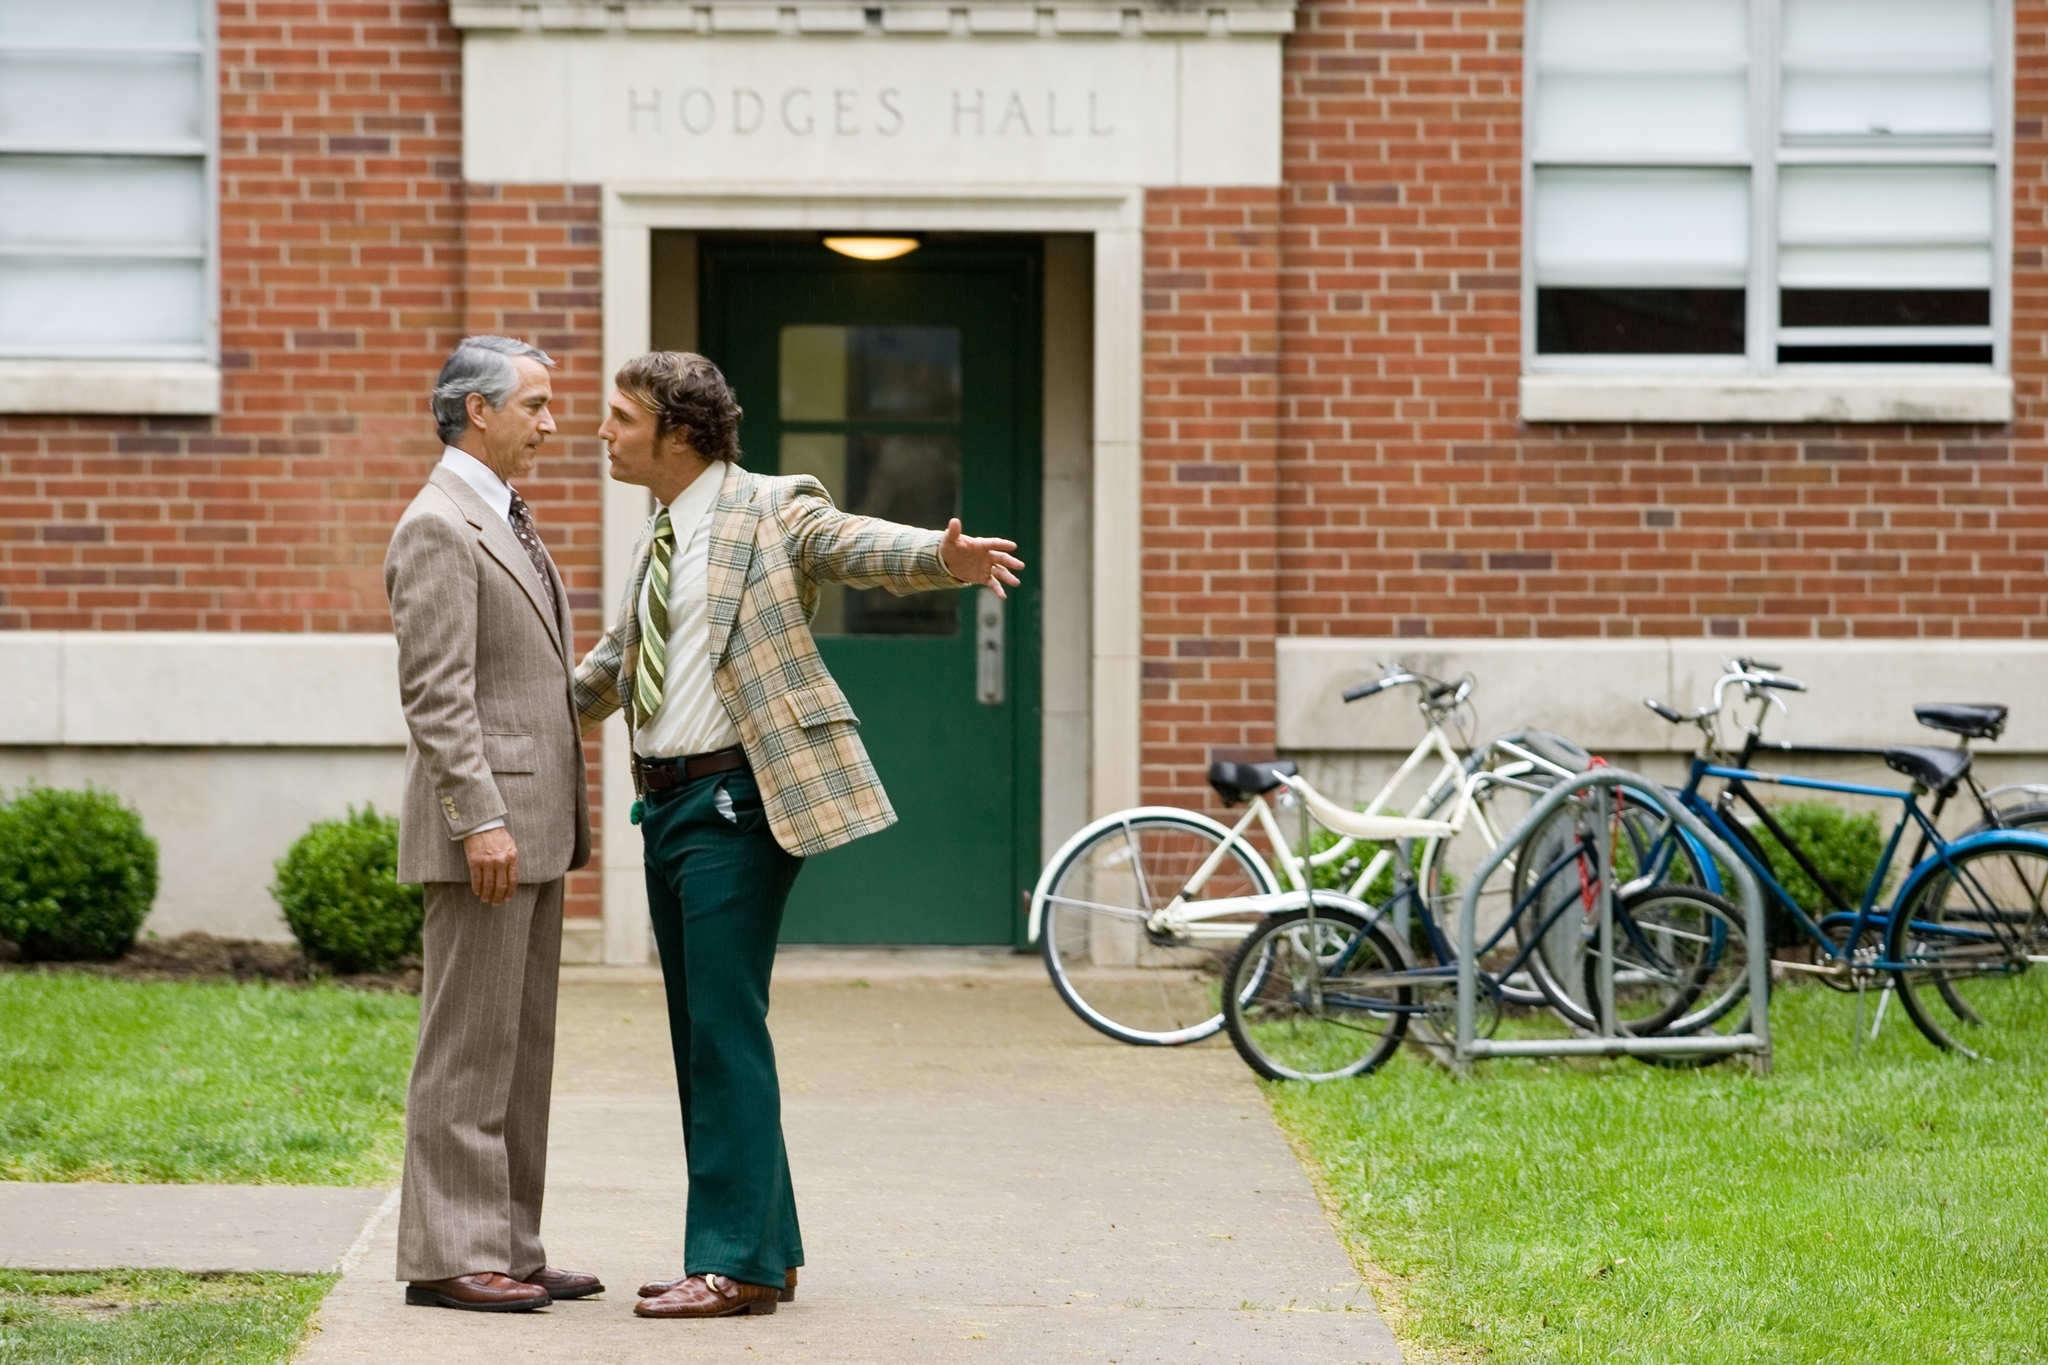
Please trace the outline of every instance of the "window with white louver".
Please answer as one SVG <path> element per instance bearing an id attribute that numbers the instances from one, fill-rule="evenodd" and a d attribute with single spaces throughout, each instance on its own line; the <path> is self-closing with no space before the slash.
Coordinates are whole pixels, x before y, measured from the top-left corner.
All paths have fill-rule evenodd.
<path id="1" fill-rule="evenodd" d="M 203 0 L 0 0 L 0 359 L 206 361 L 215 355 L 214 104 L 209 18 Z"/>
<path id="2" fill-rule="evenodd" d="M 1531 0 L 1527 103 L 1529 316 L 1527 340 L 1532 370 L 1787 373 L 1813 367 L 1908 366 L 2004 370 L 2003 275 L 2010 211 L 2004 176 L 2010 20 L 2006 0 Z"/>

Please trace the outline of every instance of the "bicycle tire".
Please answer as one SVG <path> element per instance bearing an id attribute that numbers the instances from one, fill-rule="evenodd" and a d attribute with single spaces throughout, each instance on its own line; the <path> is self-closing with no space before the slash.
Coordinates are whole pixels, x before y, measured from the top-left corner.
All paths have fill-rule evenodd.
<path id="1" fill-rule="evenodd" d="M 1136 1046 L 1174 1046 L 1210 1038 L 1224 1026 L 1217 986 L 1233 953 L 1260 918 L 1257 910 L 1205 923 L 1199 934 L 1177 934 L 1148 927 L 1154 912 L 1163 909 L 1229 833 L 1213 822 L 1192 813 L 1155 808 L 1104 818 L 1089 835 L 1071 843 L 1041 882 L 1040 952 L 1056 991 L 1077 1016 L 1101 1033 Z M 1204 889 L 1207 900 L 1277 891 L 1270 869 L 1238 843 Z"/>
<path id="2" fill-rule="evenodd" d="M 1405 1007 L 1413 1004 L 1413 989 L 1407 979 L 1412 961 L 1384 926 L 1346 909 L 1318 906 L 1311 929 L 1307 910 L 1290 910 L 1266 917 L 1238 948 L 1224 977 L 1225 1027 L 1240 1057 L 1259 1075 L 1270 1080 L 1328 1081 L 1370 1074 L 1397 1050 L 1407 1031 L 1409 1015 L 1392 1010 L 1378 1011 L 1332 1000 L 1331 995 L 1359 998 L 1362 992 L 1381 991 L 1388 1003 Z M 1322 965 L 1350 948 L 1343 974 L 1327 976 Z"/>
<path id="3" fill-rule="evenodd" d="M 2025 834 L 1953 853 L 1943 866 L 1931 868 L 1901 896 L 1885 932 L 1886 959 L 1903 965 L 1893 969 L 1894 984 L 1911 1020 L 1934 1046 L 1979 1060 L 2005 1060 L 2023 1051 L 2019 1040 L 2039 1033 L 2048 1023 L 2048 967 L 2034 960 L 2048 943 L 2048 849 Z"/>
<path id="4" fill-rule="evenodd" d="M 1724 897 L 1689 884 L 1659 884 L 1638 889 L 1618 902 L 1615 915 L 1617 1029 L 1628 1036 L 1693 1035 L 1725 1019 L 1748 997 L 1750 960 L 1742 912 Z M 1587 954 L 1585 988 L 1589 998 L 1597 994 L 1597 954 Z"/>
<path id="5" fill-rule="evenodd" d="M 1418 892 L 1427 903 L 1439 929 L 1450 940 L 1456 936 L 1465 884 L 1493 849 L 1484 836 L 1487 829 L 1503 836 L 1521 821 L 1494 818 L 1491 812 L 1494 787 L 1485 787 L 1467 815 L 1467 826 L 1460 834 L 1432 837 L 1424 843 L 1417 871 Z M 1539 987 L 1514 985 L 1504 981 L 1496 989 L 1500 1001 L 1518 1006 L 1541 1007 L 1549 1001 Z M 1454 803 L 1462 789 L 1453 786 L 1421 811 L 1422 818 L 1446 819 L 1445 805 Z M 1479 933 L 1483 936 L 1496 914 L 1483 888 L 1478 914 Z M 1514 854 L 1504 871 L 1512 888 Z"/>

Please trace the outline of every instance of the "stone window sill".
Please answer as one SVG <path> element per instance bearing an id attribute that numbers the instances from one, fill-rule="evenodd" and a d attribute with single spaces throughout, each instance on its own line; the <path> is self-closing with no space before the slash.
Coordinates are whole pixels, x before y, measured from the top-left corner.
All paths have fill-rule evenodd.
<path id="1" fill-rule="evenodd" d="M 2008 423 L 2013 416 L 2013 385 L 2008 376 L 1985 374 L 1904 374 L 1893 372 L 1878 374 L 1775 375 L 1523 374 L 1520 383 L 1521 420 L 1526 423 Z"/>
<path id="2" fill-rule="evenodd" d="M 201 362 L 132 360 L 34 360 L 0 359 L 0 414 L 175 416 L 214 415 L 221 411 L 221 371 L 217 365 Z"/>

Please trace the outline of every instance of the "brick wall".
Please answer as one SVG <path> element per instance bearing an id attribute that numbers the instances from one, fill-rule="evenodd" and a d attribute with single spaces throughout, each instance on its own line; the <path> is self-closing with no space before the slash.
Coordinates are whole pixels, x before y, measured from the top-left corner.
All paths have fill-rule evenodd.
<path id="1" fill-rule="evenodd" d="M 598 246 L 594 189 L 464 187 L 460 180 L 460 44 L 444 4 L 361 0 L 224 0 L 219 4 L 224 412 L 211 419 L 0 417 L 0 629 L 388 631 L 380 565 L 391 526 L 439 454 L 425 396 L 441 359 L 464 331 L 501 330 L 531 339 L 557 357 L 557 436 L 524 491 L 569 584 L 579 646 L 593 642 L 599 625 Z M 580 875 L 571 886 L 571 913 L 597 913 L 595 874 Z"/>
<path id="2" fill-rule="evenodd" d="M 1769 637 L 2048 636 L 2048 487 L 2044 487 L 2043 380 L 2048 374 L 2048 267 L 2044 267 L 2048 92 L 2032 69 L 2048 60 L 2048 2 L 2018 0 L 2013 361 L 2019 418 L 2011 427 L 1524 426 L 1518 422 L 1522 7 L 1511 0 L 1304 0 L 1285 58 L 1284 187 L 1279 202 L 1278 465 L 1270 470 L 1225 412 L 1250 393 L 1233 387 L 1230 339 L 1263 336 L 1270 323 L 1258 290 L 1231 291 L 1197 278 L 1199 257 L 1226 271 L 1230 226 L 1213 218 L 1228 195 L 1156 193 L 1148 231 L 1145 779 L 1148 799 L 1201 800 L 1200 762 L 1271 743 L 1270 672 L 1255 623 L 1259 590 L 1233 591 L 1258 554 L 1246 534 L 1278 494 L 1278 631 L 1297 635 L 1421 636 L 1712 635 Z M 1215 347 L 1205 373 L 1195 344 Z"/>

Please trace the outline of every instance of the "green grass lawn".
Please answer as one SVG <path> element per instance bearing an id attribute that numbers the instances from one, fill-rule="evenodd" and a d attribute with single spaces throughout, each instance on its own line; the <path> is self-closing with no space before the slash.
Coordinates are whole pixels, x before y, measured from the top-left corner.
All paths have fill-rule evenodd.
<path id="1" fill-rule="evenodd" d="M 0 1178 L 15 1180 L 351 1184 L 394 1181 L 402 1148 L 404 1090 L 417 1031 L 418 999 L 321 987 L 301 989 L 260 985 L 128 983 L 78 974 L 0 973 Z"/>
<path id="2" fill-rule="evenodd" d="M 1740 1062 L 1700 1071 L 1666 1071 L 1630 1061 L 1484 1061 L 1462 1082 L 1407 1049 L 1378 1075 L 1340 1084 L 1271 1086 L 1276 1116 L 1304 1147 L 1356 1250 L 1396 1278 L 1396 1327 L 1417 1354 L 1499 1362 L 1851 1362 L 2048 1362 L 2048 1037 L 2026 1058 L 1995 1066 L 1938 1055 L 1893 1008 L 1876 1043 L 1853 1048 L 1854 997 L 1806 985 L 1780 990 L 1774 1004 L 1775 1074 L 1757 1078 Z"/>
<path id="3" fill-rule="evenodd" d="M 168 1271 L 114 1271 L 53 1275 L 0 1269 L 0 1365 L 164 1365 L 168 1362 L 231 1362 L 235 1365 L 266 1365 L 287 1360 L 335 1276 L 235 1275 L 191 1276 Z"/>

